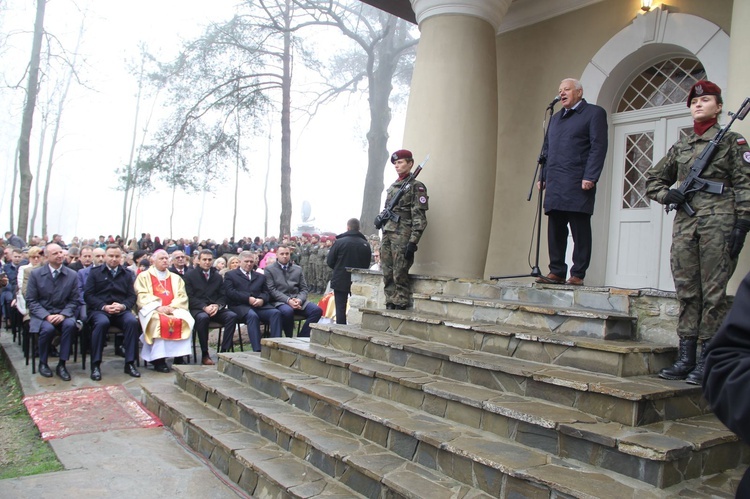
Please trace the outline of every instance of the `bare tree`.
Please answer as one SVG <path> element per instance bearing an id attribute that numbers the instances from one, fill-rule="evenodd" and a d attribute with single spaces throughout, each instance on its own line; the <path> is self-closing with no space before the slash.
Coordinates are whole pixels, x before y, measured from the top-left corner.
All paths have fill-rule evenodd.
<path id="1" fill-rule="evenodd" d="M 47 234 L 48 197 L 52 175 L 52 170 L 55 157 L 55 152 L 59 139 L 59 135 L 63 112 L 64 107 L 71 84 L 75 77 L 77 69 L 78 52 L 83 38 L 86 15 L 83 13 L 75 47 L 72 57 L 68 64 L 68 71 L 64 81 L 63 88 L 58 100 L 48 158 L 45 184 L 42 207 L 42 234 Z"/>
<path id="2" fill-rule="evenodd" d="M 32 126 L 38 91 L 41 47 L 44 30 L 44 18 L 46 6 L 46 0 L 36 0 L 36 13 L 26 93 L 26 99 L 24 107 L 18 151 L 20 176 L 19 211 L 17 234 L 22 239 L 27 239 L 27 235 L 29 212 L 29 201 L 31 185 L 33 177 L 30 170 L 30 145 Z"/>
<path id="3" fill-rule="evenodd" d="M 356 45 L 349 50 L 339 50 L 328 70 L 329 87 L 316 101 L 316 105 L 322 105 L 344 92 L 356 92 L 360 90 L 360 83 L 365 82 L 368 95 L 370 126 L 367 133 L 368 149 L 368 165 L 363 194 L 363 203 L 360 217 L 363 232 L 367 234 L 375 233 L 372 222 L 381 208 L 380 204 L 384 178 L 383 171 L 389 155 L 387 148 L 388 130 L 391 120 L 391 101 L 393 97 L 394 82 L 402 84 L 405 89 L 411 78 L 415 49 L 419 40 L 412 35 L 413 25 L 403 20 L 357 1 L 341 2 L 320 0 L 315 3 L 319 23 L 335 26 Z"/>

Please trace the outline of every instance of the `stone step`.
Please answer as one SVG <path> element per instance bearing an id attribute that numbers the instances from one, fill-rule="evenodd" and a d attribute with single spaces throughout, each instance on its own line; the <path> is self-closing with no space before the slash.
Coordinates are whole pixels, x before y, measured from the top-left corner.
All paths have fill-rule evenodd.
<path id="1" fill-rule="evenodd" d="M 325 498 L 341 498 L 364 497 L 341 482 L 321 472 L 309 463 L 248 429 L 236 421 L 231 420 L 223 413 L 202 403 L 173 384 L 161 383 L 143 383 L 142 388 L 142 398 L 147 408 L 159 416 L 163 423 L 174 430 L 193 449 L 201 454 L 232 481 L 254 497 Z"/>
<path id="2" fill-rule="evenodd" d="M 495 390 L 544 400 L 570 407 L 595 416 L 631 426 L 635 426 L 702 415 L 711 412 L 702 397 L 700 387 L 677 381 L 664 380 L 655 376 L 636 376 L 625 378 L 599 373 L 593 373 L 565 366 L 556 366 L 464 348 L 348 325 L 317 324 L 311 341 L 316 344 L 418 370 L 428 375 L 436 374 L 452 380 L 463 381 Z"/>
<path id="3" fill-rule="evenodd" d="M 308 404 L 303 395 L 283 386 L 279 388 L 291 396 L 279 400 L 215 370 L 197 370 L 189 366 L 175 369 L 178 386 L 199 401 L 203 401 L 239 422 L 245 430 L 250 430 L 306 461 L 321 471 L 367 497 L 442 498 L 492 498 L 489 494 L 415 462 L 405 448 L 407 444 L 393 437 L 393 441 L 374 443 L 368 436 L 370 431 L 359 426 L 360 418 L 342 416 L 342 412 L 323 403 L 316 407 Z M 297 377 L 297 381 L 315 384 L 315 380 L 309 376 L 305 378 Z M 260 360 L 258 355 L 248 357 Z"/>
<path id="4" fill-rule="evenodd" d="M 669 486 L 687 478 L 693 478 L 736 467 L 740 464 L 742 446 L 736 436 L 710 415 L 666 423 L 658 423 L 637 428 L 596 418 L 577 410 L 555 404 L 513 394 L 509 394 L 433 375 L 427 377 L 423 372 L 337 351 L 304 341 L 282 339 L 266 343 L 263 355 L 273 361 L 277 360 L 299 372 L 327 378 L 369 394 L 388 398 L 436 416 L 480 430 L 484 430 L 560 457 L 572 458 L 635 478 L 660 487 Z M 249 361 L 242 368 L 258 373 L 266 364 Z M 287 368 L 282 368 L 282 375 L 292 375 Z"/>
<path id="5" fill-rule="evenodd" d="M 596 311 L 607 310 L 620 313 L 624 315 L 631 315 L 630 296 L 633 291 L 604 287 L 595 287 L 583 286 L 538 284 L 533 281 L 489 281 L 459 278 L 444 283 L 440 294 L 459 296 L 471 298 L 497 299 L 509 302 L 516 302 L 528 304 L 538 304 L 569 308 L 591 309 Z"/>
<path id="6" fill-rule="evenodd" d="M 546 331 L 523 326 L 449 319 L 444 316 L 409 310 L 362 309 L 362 327 L 457 347 L 550 364 L 571 367 L 623 377 L 656 374 L 661 368 L 671 365 L 675 358 L 676 346 L 626 340 L 607 340 Z"/>
<path id="7" fill-rule="evenodd" d="M 338 433 L 332 429 L 328 436 L 328 446 L 339 449 L 339 454 L 346 454 L 354 444 L 347 444 L 342 429 L 356 439 L 366 438 L 374 445 L 383 447 L 407 460 L 444 474 L 467 485 L 479 488 L 495 497 L 598 497 L 601 490 L 611 491 L 614 497 L 664 497 L 659 489 L 634 479 L 527 447 L 489 432 L 453 422 L 407 406 L 363 393 L 359 390 L 290 369 L 251 354 L 221 354 L 218 367 L 219 371 L 254 387 L 273 398 L 284 400 L 295 409 L 271 411 L 265 404 L 260 407 L 262 421 L 280 431 L 307 440 L 309 422 L 303 423 L 295 410 L 301 410 L 332 422 L 338 426 Z M 196 391 L 210 399 L 212 393 L 220 398 L 222 391 L 203 373 L 191 373 L 177 369 L 184 377 L 187 391 Z M 255 411 L 254 402 L 244 399 L 235 402 L 243 412 L 239 417 L 246 425 L 244 411 Z M 431 497 L 429 493 L 423 491 L 416 497 Z"/>
<path id="8" fill-rule="evenodd" d="M 633 339 L 636 329 L 636 318 L 613 309 L 580 308 L 575 306 L 559 306 L 550 304 L 487 298 L 475 298 L 459 295 L 413 293 L 414 311 L 438 315 L 448 319 L 523 326 L 549 332 L 594 338 L 611 339 Z"/>

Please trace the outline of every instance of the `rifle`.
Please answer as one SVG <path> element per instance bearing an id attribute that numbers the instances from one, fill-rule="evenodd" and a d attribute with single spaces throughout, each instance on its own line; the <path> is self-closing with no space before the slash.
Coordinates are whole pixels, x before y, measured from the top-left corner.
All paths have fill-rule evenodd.
<path id="1" fill-rule="evenodd" d="M 724 184 L 700 178 L 702 172 L 712 160 L 718 149 L 719 144 L 736 119 L 743 120 L 750 110 L 750 97 L 747 97 L 736 114 L 731 112 L 728 113 L 732 118 L 728 124 L 721 129 L 704 149 L 691 167 L 688 175 L 678 188 L 681 193 L 686 196 L 695 192 L 702 191 L 712 194 L 722 194 L 724 190 Z M 689 217 L 695 216 L 695 210 L 686 201 L 679 205 L 673 204 L 667 205 L 665 209 L 667 213 L 681 207 Z"/>
<path id="2" fill-rule="evenodd" d="M 401 198 L 411 187 L 410 182 L 417 177 L 430 157 L 429 153 L 420 165 L 407 177 L 400 188 L 382 212 L 375 217 L 374 224 L 375 228 L 379 230 L 383 227 L 388 220 L 392 220 L 398 223 L 401 217 L 393 211 Z"/>

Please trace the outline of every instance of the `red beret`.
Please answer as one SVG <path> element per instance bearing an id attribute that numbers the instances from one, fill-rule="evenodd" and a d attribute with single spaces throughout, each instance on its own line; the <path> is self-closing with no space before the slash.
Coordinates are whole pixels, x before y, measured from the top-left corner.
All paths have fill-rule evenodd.
<path id="1" fill-rule="evenodd" d="M 302 237 L 310 238 L 311 237 L 310 233 L 305 233 L 307 232 L 303 233 L 302 232 Z"/>
<path id="2" fill-rule="evenodd" d="M 717 97 L 717 101 L 719 104 L 723 103 L 721 95 L 721 88 L 712 82 L 705 80 L 699 80 L 691 88 L 687 100 L 687 107 L 690 107 L 693 98 L 708 95 L 713 95 Z"/>
<path id="3" fill-rule="evenodd" d="M 291 241 L 296 241 L 298 240 L 297 236 L 291 236 Z"/>
<path id="4" fill-rule="evenodd" d="M 317 234 L 313 234 L 312 233 L 311 238 L 318 238 L 319 240 L 320 236 Z"/>
<path id="5" fill-rule="evenodd" d="M 391 161 L 394 165 L 397 160 L 402 159 L 413 159 L 413 156 L 411 151 L 403 149 L 402 149 L 393 153 L 391 157 Z"/>

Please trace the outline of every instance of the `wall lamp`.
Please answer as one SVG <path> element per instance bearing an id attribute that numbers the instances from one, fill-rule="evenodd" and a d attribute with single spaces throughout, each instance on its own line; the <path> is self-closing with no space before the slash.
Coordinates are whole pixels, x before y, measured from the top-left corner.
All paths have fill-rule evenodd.
<path id="1" fill-rule="evenodd" d="M 652 4 L 652 0 L 641 0 L 641 10 L 645 12 L 649 12 L 651 8 Z"/>

